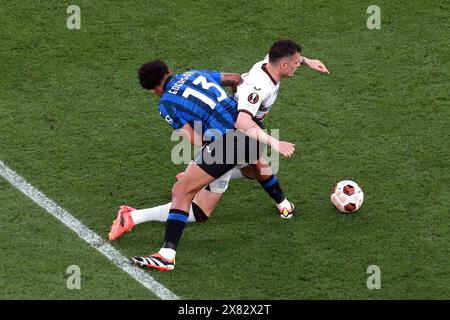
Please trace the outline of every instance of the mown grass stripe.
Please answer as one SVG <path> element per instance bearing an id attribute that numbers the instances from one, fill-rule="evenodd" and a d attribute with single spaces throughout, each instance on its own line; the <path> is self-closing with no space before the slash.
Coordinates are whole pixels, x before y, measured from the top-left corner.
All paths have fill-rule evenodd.
<path id="1" fill-rule="evenodd" d="M 105 256 L 109 260 L 137 281 L 160 298 L 164 300 L 177 300 L 180 298 L 177 296 L 144 271 L 130 265 L 129 260 L 96 233 L 85 226 L 78 220 L 56 203 L 50 199 L 7 166 L 0 160 L 0 175 L 16 188 L 53 216 L 72 230 L 82 239 Z"/>

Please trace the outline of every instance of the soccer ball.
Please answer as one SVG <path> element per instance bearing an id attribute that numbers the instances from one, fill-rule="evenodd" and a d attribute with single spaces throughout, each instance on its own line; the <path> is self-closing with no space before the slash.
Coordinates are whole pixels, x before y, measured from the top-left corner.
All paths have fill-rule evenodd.
<path id="1" fill-rule="evenodd" d="M 362 190 L 355 181 L 348 180 L 344 180 L 337 183 L 333 188 L 331 194 L 331 201 L 338 211 L 345 213 L 353 213 L 357 211 L 361 206 L 363 202 L 364 195 Z"/>

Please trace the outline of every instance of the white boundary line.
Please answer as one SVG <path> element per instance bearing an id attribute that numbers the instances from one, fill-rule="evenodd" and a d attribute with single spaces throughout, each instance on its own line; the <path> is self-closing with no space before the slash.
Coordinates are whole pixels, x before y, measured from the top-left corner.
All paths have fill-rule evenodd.
<path id="1" fill-rule="evenodd" d="M 27 182 L 20 176 L 8 167 L 0 160 L 0 175 L 37 204 L 72 230 L 82 239 L 105 256 L 109 260 L 149 290 L 164 300 L 178 300 L 180 298 L 158 282 L 146 272 L 129 264 L 129 260 L 100 236 L 85 226 L 68 212 L 61 207 Z"/>

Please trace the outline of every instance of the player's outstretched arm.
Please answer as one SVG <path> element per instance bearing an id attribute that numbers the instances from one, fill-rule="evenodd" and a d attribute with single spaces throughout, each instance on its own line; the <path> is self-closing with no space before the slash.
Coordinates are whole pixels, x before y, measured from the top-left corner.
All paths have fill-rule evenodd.
<path id="1" fill-rule="evenodd" d="M 269 135 L 265 132 L 252 120 L 252 116 L 246 112 L 239 112 L 238 118 L 235 123 L 235 128 L 241 131 L 252 138 L 266 144 L 270 145 L 275 150 L 286 158 L 290 158 L 295 150 L 295 145 L 289 142 L 284 141 L 280 141 L 276 139 Z"/>
<path id="2" fill-rule="evenodd" d="M 222 73 L 221 76 L 221 85 L 223 86 L 227 86 L 231 87 L 233 93 L 235 93 L 237 89 L 237 86 L 243 81 L 241 75 L 236 73 Z"/>
<path id="3" fill-rule="evenodd" d="M 312 69 L 320 72 L 329 74 L 330 73 L 324 64 L 319 60 L 306 58 L 307 57 L 303 57 L 304 61 L 304 65 L 305 65 Z"/>

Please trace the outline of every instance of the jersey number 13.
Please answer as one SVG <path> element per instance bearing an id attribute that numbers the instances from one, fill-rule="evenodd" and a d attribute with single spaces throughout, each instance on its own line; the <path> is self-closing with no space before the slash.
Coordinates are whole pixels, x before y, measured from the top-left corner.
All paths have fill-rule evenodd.
<path id="1" fill-rule="evenodd" d="M 217 84 L 212 82 L 208 82 L 204 76 L 198 76 L 193 82 L 194 85 L 200 85 L 205 90 L 209 90 L 212 86 L 221 94 L 217 98 L 217 102 L 212 99 L 201 92 L 190 88 L 186 88 L 182 95 L 183 97 L 187 98 L 191 95 L 197 98 L 203 102 L 208 105 L 213 109 L 215 108 L 216 104 L 227 98 L 226 92 Z"/>

